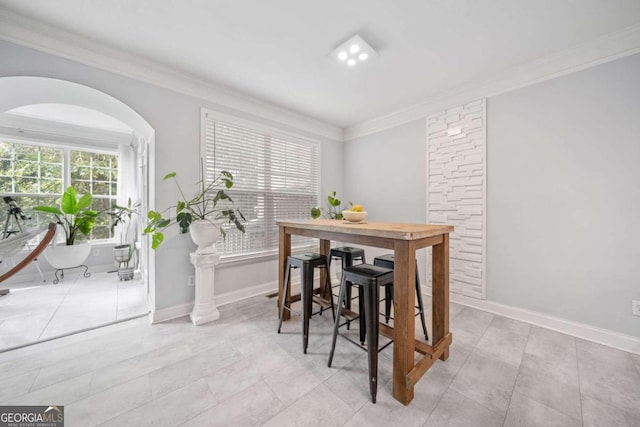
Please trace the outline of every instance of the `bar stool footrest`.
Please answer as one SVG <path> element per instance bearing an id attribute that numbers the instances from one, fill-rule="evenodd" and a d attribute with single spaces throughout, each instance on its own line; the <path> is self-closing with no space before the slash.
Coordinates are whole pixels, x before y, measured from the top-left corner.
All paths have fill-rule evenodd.
<path id="1" fill-rule="evenodd" d="M 315 295 L 312 298 L 312 302 L 318 305 L 323 309 L 327 309 L 331 308 L 331 302 L 319 296 Z"/>

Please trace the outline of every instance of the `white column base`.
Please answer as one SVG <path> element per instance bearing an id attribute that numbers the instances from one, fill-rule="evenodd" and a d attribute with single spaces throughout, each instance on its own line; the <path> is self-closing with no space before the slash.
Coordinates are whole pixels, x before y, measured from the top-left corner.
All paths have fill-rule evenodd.
<path id="1" fill-rule="evenodd" d="M 197 326 L 217 320 L 220 318 L 220 314 L 214 302 L 207 304 L 195 304 L 193 310 L 190 314 L 190 318 L 193 324 Z"/>
<path id="2" fill-rule="evenodd" d="M 215 303 L 214 286 L 214 277 L 215 265 L 219 264 L 220 256 L 214 251 L 210 252 L 204 253 L 195 252 L 190 254 L 190 259 L 195 268 L 195 301 L 193 310 L 190 315 L 193 324 L 197 326 L 214 321 L 220 318 L 220 314 Z"/>

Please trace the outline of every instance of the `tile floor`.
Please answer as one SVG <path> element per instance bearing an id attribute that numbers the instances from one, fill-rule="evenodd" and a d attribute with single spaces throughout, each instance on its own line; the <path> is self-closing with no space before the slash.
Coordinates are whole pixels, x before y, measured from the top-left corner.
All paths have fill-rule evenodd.
<path id="1" fill-rule="evenodd" d="M 147 304 L 146 289 L 141 281 L 119 281 L 115 273 L 95 272 L 88 278 L 83 277 L 80 269 L 66 272 L 65 279 L 55 286 L 49 281 L 43 284 L 40 280 L 28 283 L 14 283 L 8 286 L 12 291 L 8 294 L 0 297 L 0 351 L 6 349 L 88 328 L 94 327 L 143 314 L 148 312 Z"/>
<path id="2" fill-rule="evenodd" d="M 415 398 L 409 406 L 403 406 L 391 397 L 391 346 L 380 353 L 378 404 L 370 404 L 366 377 L 367 361 L 365 353 L 344 339 L 339 339 L 333 368 L 326 367 L 330 342 L 331 316 L 313 316 L 308 355 L 301 352 L 300 324 L 296 320 L 285 322 L 282 334 L 277 334 L 275 300 L 257 297 L 221 307 L 221 320 L 195 328 L 186 318 L 151 326 L 146 317 L 0 354 L 0 404 L 64 404 L 68 426 L 248 426 L 253 425 L 310 426 L 640 426 L 640 356 L 628 353 L 452 303 L 451 316 L 453 344 L 448 362 L 437 362 L 415 387 Z"/>

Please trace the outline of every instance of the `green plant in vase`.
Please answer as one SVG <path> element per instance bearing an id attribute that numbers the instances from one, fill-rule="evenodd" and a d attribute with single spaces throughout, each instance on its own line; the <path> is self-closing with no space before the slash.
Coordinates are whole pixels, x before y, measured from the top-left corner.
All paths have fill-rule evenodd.
<path id="1" fill-rule="evenodd" d="M 323 217 L 329 219 L 336 219 L 340 220 L 343 219 L 342 211 L 347 208 L 341 208 L 342 201 L 336 197 L 338 196 L 335 190 L 329 195 L 327 197 L 327 208 L 315 207 L 311 209 L 311 215 L 312 219 L 317 219 Z M 350 201 L 347 206 L 347 207 L 353 205 Z"/>
<path id="2" fill-rule="evenodd" d="M 133 278 L 134 268 L 128 265 L 136 252 L 136 240 L 134 235 L 132 240 L 131 232 L 131 228 L 133 216 L 139 214 L 138 210 L 140 206 L 139 202 L 133 203 L 129 197 L 126 206 L 121 206 L 114 203 L 111 210 L 106 213 L 112 218 L 111 230 L 113 234 L 120 225 L 120 243 L 114 247 L 114 258 L 119 265 L 118 270 L 118 275 L 121 280 L 129 280 Z"/>
<path id="3" fill-rule="evenodd" d="M 53 214 L 56 218 L 57 224 L 61 226 L 65 234 L 65 243 L 69 246 L 74 245 L 79 233 L 85 235 L 89 235 L 95 224 L 99 212 L 91 209 L 90 208 L 93 198 L 91 194 L 87 193 L 79 197 L 75 189 L 71 186 L 64 191 L 58 206 L 36 206 L 33 210 Z"/>
<path id="4" fill-rule="evenodd" d="M 208 184 L 205 183 L 203 167 L 201 164 L 200 180 L 198 182 L 199 190 L 193 197 L 187 197 L 177 179 L 177 174 L 172 172 L 164 176 L 163 180 L 173 180 L 180 194 L 180 198 L 175 205 L 170 206 L 162 212 L 150 210 L 147 215 L 149 221 L 143 233 L 152 235 L 152 249 L 157 249 L 164 240 L 163 230 L 177 223 L 181 234 L 189 232 L 193 224 L 197 222 L 205 221 L 215 226 L 223 237 L 225 237 L 225 231 L 221 226 L 225 224 L 230 224 L 244 233 L 246 228 L 242 222 L 246 220 L 242 212 L 233 206 L 233 201 L 225 191 L 233 187 L 233 175 L 229 172 L 224 170 L 212 181 Z"/>
<path id="5" fill-rule="evenodd" d="M 62 270 L 62 278 L 64 278 L 64 269 L 80 267 L 85 267 L 85 277 L 89 277 L 88 268 L 84 263 L 88 257 L 91 250 L 90 242 L 77 243 L 77 238 L 81 235 L 88 236 L 95 225 L 99 212 L 90 208 L 93 198 L 89 193 L 79 196 L 74 188 L 70 185 L 59 200 L 59 205 L 43 206 L 36 206 L 33 210 L 53 214 L 59 227 L 64 231 L 65 239 L 65 245 L 54 245 L 47 248 L 44 255 L 50 265 L 57 270 Z M 58 283 L 57 271 L 56 278 L 53 283 Z"/>

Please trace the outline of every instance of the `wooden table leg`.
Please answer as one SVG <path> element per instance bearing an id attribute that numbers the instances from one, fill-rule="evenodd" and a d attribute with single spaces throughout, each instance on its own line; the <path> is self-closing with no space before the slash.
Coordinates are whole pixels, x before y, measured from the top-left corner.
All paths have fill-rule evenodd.
<path id="1" fill-rule="evenodd" d="M 441 244 L 434 245 L 432 251 L 432 301 L 433 323 L 432 342 L 434 346 L 444 337 L 449 333 L 449 233 L 443 235 L 443 240 Z M 439 359 L 446 361 L 450 355 L 448 346 Z"/>
<path id="2" fill-rule="evenodd" d="M 395 241 L 394 246 L 395 257 L 394 272 L 394 317 L 393 396 L 403 404 L 408 405 L 414 397 L 414 387 L 407 382 L 407 374 L 414 368 L 415 324 L 414 316 L 415 304 L 415 244 L 410 241 Z"/>
<path id="3" fill-rule="evenodd" d="M 285 232 L 285 227 L 280 226 L 279 229 L 279 261 L 278 284 L 278 296 L 277 307 L 279 316 L 281 302 L 284 289 L 284 280 L 287 260 L 291 253 L 291 235 Z M 285 321 L 290 319 L 290 313 L 288 310 L 284 310 L 283 315 L 283 320 Z M 286 297 L 286 300 L 289 304 L 291 296 L 291 287 L 289 287 Z"/>
<path id="4" fill-rule="evenodd" d="M 330 250 L 331 240 L 325 240 L 321 239 L 319 243 L 319 248 L 320 254 L 327 256 L 330 254 Z M 327 295 L 325 288 L 326 280 L 326 274 L 328 274 L 328 271 L 324 269 L 320 269 L 320 295 Z M 328 292 L 332 292 L 329 289 Z"/>

